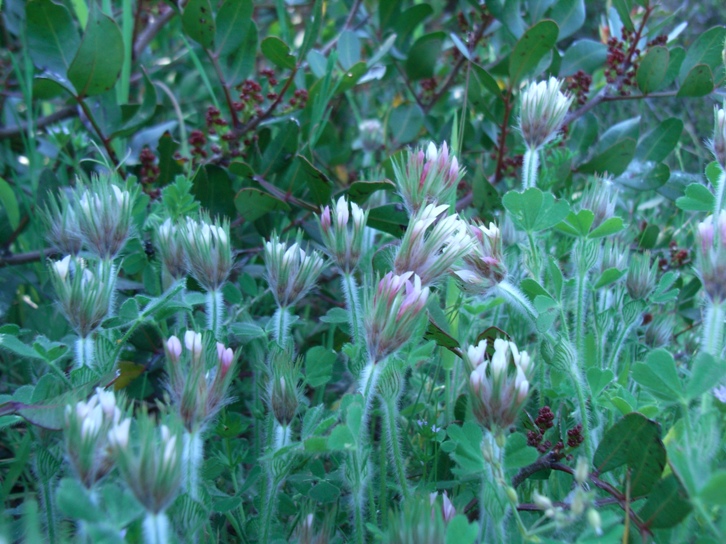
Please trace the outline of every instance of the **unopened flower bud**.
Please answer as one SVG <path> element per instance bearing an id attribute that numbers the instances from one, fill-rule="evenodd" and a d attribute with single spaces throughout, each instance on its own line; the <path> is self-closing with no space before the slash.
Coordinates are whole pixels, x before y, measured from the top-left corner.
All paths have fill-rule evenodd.
<path id="1" fill-rule="evenodd" d="M 201 355 L 202 351 L 202 338 L 200 333 L 194 331 L 188 330 L 185 334 L 184 338 L 186 347 L 192 354 L 193 359 L 199 359 Z"/>
<path id="2" fill-rule="evenodd" d="M 166 345 L 167 347 L 167 352 L 169 357 L 173 363 L 178 363 L 182 352 L 182 348 L 180 340 L 175 336 L 171 336 L 167 341 Z"/>
<path id="3" fill-rule="evenodd" d="M 598 536 L 602 535 L 601 518 L 599 512 L 593 508 L 589 508 L 587 512 L 587 519 L 589 524 L 593 529 Z"/>
<path id="4" fill-rule="evenodd" d="M 297 241 L 288 247 L 286 243 L 281 242 L 279 238 L 275 235 L 265 243 L 264 256 L 267 279 L 274 297 L 280 308 L 286 308 L 294 305 L 310 291 L 316 282 L 325 265 L 321 256 L 315 250 L 308 254 L 299 246 L 302 235 L 298 234 Z"/>
<path id="5" fill-rule="evenodd" d="M 367 220 L 368 212 L 361 209 L 356 203 L 348 202 L 345 197 L 340 197 L 333 207 L 331 216 L 331 208 L 327 205 L 319 217 L 321 236 L 327 252 L 344 272 L 351 272 L 356 267 L 363 249 L 364 231 Z M 351 216 L 353 220 L 349 222 Z"/>
<path id="6" fill-rule="evenodd" d="M 584 457 L 578 457 L 575 473 L 575 481 L 581 485 L 585 483 L 589 475 L 589 465 L 587 459 Z"/>
<path id="7" fill-rule="evenodd" d="M 651 265 L 650 252 L 645 252 L 644 254 L 632 253 L 626 280 L 626 285 L 629 295 L 635 300 L 641 300 L 648 297 L 655 287 L 657 272 L 657 262 Z"/>
<path id="8" fill-rule="evenodd" d="M 571 96 L 563 94 L 560 90 L 561 82 L 552 76 L 547 82 L 532 83 L 521 93 L 520 129 L 525 142 L 529 148 L 533 150 L 538 149 L 555 138 L 573 101 Z"/>

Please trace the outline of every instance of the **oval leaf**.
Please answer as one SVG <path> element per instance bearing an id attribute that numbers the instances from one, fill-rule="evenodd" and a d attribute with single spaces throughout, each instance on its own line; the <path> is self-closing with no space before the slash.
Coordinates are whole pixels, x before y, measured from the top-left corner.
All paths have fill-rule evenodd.
<path id="1" fill-rule="evenodd" d="M 212 8 L 209 0 L 189 0 L 185 6 L 182 16 L 182 23 L 184 31 L 189 37 L 207 49 L 212 49 L 215 35 L 215 23 Z"/>
<path id="2" fill-rule="evenodd" d="M 665 77 L 668 68 L 669 58 L 669 51 L 666 47 L 660 46 L 650 47 L 647 53 L 640 62 L 636 75 L 636 80 L 639 88 L 644 94 L 648 94 L 657 89 Z"/>
<path id="3" fill-rule="evenodd" d="M 290 54 L 290 49 L 288 45 L 280 39 L 276 37 L 266 37 L 261 44 L 261 50 L 264 56 L 274 64 L 279 67 L 285 69 L 293 69 L 296 64 L 295 57 Z"/>
<path id="4" fill-rule="evenodd" d="M 559 32 L 559 28 L 555 22 L 550 20 L 543 20 L 532 27 L 525 32 L 515 46 L 511 54 L 509 62 L 509 73 L 512 81 L 511 84 L 516 85 L 532 70 L 538 65 L 541 60 L 556 44 Z"/>

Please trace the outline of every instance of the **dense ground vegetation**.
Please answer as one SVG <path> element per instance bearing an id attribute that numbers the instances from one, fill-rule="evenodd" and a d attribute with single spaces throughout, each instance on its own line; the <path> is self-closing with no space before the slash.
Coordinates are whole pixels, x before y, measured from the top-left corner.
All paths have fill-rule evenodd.
<path id="1" fill-rule="evenodd" d="M 561 1 L 254 0 L 3 0 L 0 38 L 0 482 L 0 537 L 12 542 L 315 542 L 471 543 L 476 542 L 726 542 L 725 359 L 726 281 L 726 25 L 723 6 L 643 0 Z"/>

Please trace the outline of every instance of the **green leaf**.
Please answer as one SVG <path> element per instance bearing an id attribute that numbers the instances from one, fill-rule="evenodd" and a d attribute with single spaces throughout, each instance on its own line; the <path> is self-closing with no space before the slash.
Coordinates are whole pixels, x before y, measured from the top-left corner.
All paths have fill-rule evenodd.
<path id="1" fill-rule="evenodd" d="M 551 19 L 558 25 L 559 29 L 558 42 L 574 34 L 582 27 L 586 19 L 586 15 L 585 0 L 557 0 L 554 4 L 550 13 Z"/>
<path id="2" fill-rule="evenodd" d="M 320 346 L 316 346 L 307 351 L 305 358 L 305 375 L 307 384 L 314 388 L 320 387 L 328 383 L 332 376 L 333 366 L 337 358 L 335 352 Z"/>
<path id="3" fill-rule="evenodd" d="M 219 10 L 216 19 L 216 32 L 214 40 L 216 44 L 216 51 L 221 56 L 225 56 L 233 52 L 242 45 L 249 28 L 253 12 L 253 5 L 252 0 L 226 0 Z"/>
<path id="4" fill-rule="evenodd" d="M 720 358 L 716 358 L 705 352 L 700 352 L 695 358 L 692 364 L 691 370 L 691 374 L 686 387 L 686 399 L 693 400 L 698 398 L 703 394 L 709 391 L 726 376 L 726 361 Z"/>
<path id="5" fill-rule="evenodd" d="M 63 478 L 60 483 L 56 492 L 56 499 L 59 510 L 64 514 L 71 518 L 86 521 L 95 522 L 103 520 L 103 514 L 85 489 L 77 479 L 73 478 Z"/>
<path id="6" fill-rule="evenodd" d="M 723 173 L 721 167 L 717 161 L 713 161 L 707 165 L 705 169 L 705 173 L 708 180 L 714 187 L 720 183 L 720 179 Z"/>
<path id="7" fill-rule="evenodd" d="M 296 59 L 290 52 L 290 47 L 279 38 L 272 36 L 264 38 L 261 44 L 261 50 L 264 56 L 274 64 L 280 68 L 285 69 L 294 69 L 296 65 Z"/>
<path id="8" fill-rule="evenodd" d="M 513 433 L 507 437 L 505 446 L 504 463 L 507 470 L 516 469 L 529 465 L 537 460 L 538 455 L 537 450 L 527 445 L 527 439 L 523 433 Z"/>
<path id="9" fill-rule="evenodd" d="M 455 471 L 463 474 L 475 474 L 479 476 L 486 466 L 481 452 L 482 432 L 479 426 L 470 421 L 466 421 L 461 427 L 454 424 L 448 426 L 447 433 L 452 443 L 453 449 L 450 456 L 456 461 L 460 468 Z"/>
<path id="10" fill-rule="evenodd" d="M 42 356 L 33 349 L 11 334 L 4 333 L 0 335 L 0 350 L 6 350 L 23 358 L 32 359 L 39 359 L 44 360 Z"/>
<path id="11" fill-rule="evenodd" d="M 461 514 L 457 514 L 447 524 L 446 529 L 445 544 L 473 544 L 477 539 L 479 532 L 479 528 L 477 523 L 470 523 L 465 515 Z"/>
<path id="12" fill-rule="evenodd" d="M 693 211 L 712 212 L 715 204 L 715 198 L 708 188 L 699 183 L 693 183 L 688 185 L 685 191 L 685 196 L 679 197 L 676 201 L 676 206 L 682 210 L 687 211 Z"/>
<path id="13" fill-rule="evenodd" d="M 595 367 L 593 367 L 588 369 L 586 374 L 589 387 L 593 398 L 596 399 L 605 388 L 613 382 L 615 377 L 613 371 L 609 369 L 602 369 Z"/>
<path id="14" fill-rule="evenodd" d="M 679 97 L 701 97 L 710 94 L 714 88 L 714 80 L 711 68 L 704 64 L 698 64 L 691 69 L 681 84 L 676 96 Z"/>
<path id="15" fill-rule="evenodd" d="M 645 161 L 662 162 L 675 147 L 677 145 L 683 130 L 683 121 L 677 118 L 670 118 L 665 120 L 641 139 L 637 147 L 635 156 L 638 160 Z"/>
<path id="16" fill-rule="evenodd" d="M 632 21 L 630 17 L 630 13 L 632 8 L 632 0 L 613 0 L 612 4 L 615 8 L 620 19 L 623 24 L 629 31 L 633 32 L 635 28 Z"/>
<path id="17" fill-rule="evenodd" d="M 288 119 L 281 127 L 273 141 L 267 146 L 261 159 L 261 167 L 263 177 L 267 178 L 272 174 L 277 173 L 289 167 L 291 163 L 291 159 L 295 156 L 298 147 L 300 127 L 297 119 Z"/>
<path id="18" fill-rule="evenodd" d="M 381 190 L 392 192 L 396 192 L 396 185 L 389 180 L 385 179 L 384 180 L 374 181 L 361 180 L 355 181 L 350 185 L 347 192 L 349 199 L 359 204 L 365 201 L 372 194 Z"/>
<path id="19" fill-rule="evenodd" d="M 617 177 L 625 171 L 635 155 L 636 145 L 636 140 L 631 138 L 627 138 L 617 142 L 577 168 L 578 172 L 591 173 L 608 173 Z"/>
<path id="20" fill-rule="evenodd" d="M 246 188 L 239 191 L 234 199 L 235 206 L 239 214 L 248 221 L 254 221 L 273 211 L 290 211 L 290 206 L 285 202 L 267 193 L 255 188 Z"/>
<path id="21" fill-rule="evenodd" d="M 678 46 L 670 48 L 669 52 L 669 62 L 666 74 L 659 87 L 659 90 L 664 89 L 671 85 L 676 79 L 686 55 L 686 51 L 683 47 Z"/>
<path id="22" fill-rule="evenodd" d="M 182 16 L 182 25 L 185 33 L 192 39 L 201 45 L 204 49 L 212 49 L 214 44 L 215 32 L 216 31 L 213 11 L 209 0 L 189 0 L 186 4 Z"/>
<path id="23" fill-rule="evenodd" d="M 670 474 L 658 482 L 652 489 L 644 505 L 638 512 L 638 516 L 644 523 L 646 527 L 658 529 L 673 527 L 682 521 L 690 512 L 692 508 L 685 490 L 674 474 Z"/>
<path id="24" fill-rule="evenodd" d="M 563 57 L 559 72 L 559 77 L 564 77 L 572 75 L 581 70 L 589 74 L 603 66 L 607 58 L 608 50 L 606 45 L 598 41 L 583 39 L 575 42 L 567 49 Z"/>
<path id="25" fill-rule="evenodd" d="M 666 75 L 670 56 L 668 48 L 663 46 L 655 46 L 648 49 L 647 53 L 640 61 L 636 75 L 636 81 L 640 89 L 644 94 L 648 94 L 659 88 L 660 85 Z"/>
<path id="26" fill-rule="evenodd" d="M 472 63 L 471 65 L 474 74 L 479 83 L 497 97 L 502 95 L 502 91 L 497 82 L 492 75 L 476 63 Z"/>
<path id="27" fill-rule="evenodd" d="M 723 70 L 723 65 L 722 54 L 726 37 L 726 29 L 722 26 L 716 26 L 700 34 L 690 46 L 681 65 L 679 73 L 680 80 L 683 82 L 688 78 L 688 74 L 698 65 L 707 65 L 714 74 L 718 70 Z"/>
<path id="28" fill-rule="evenodd" d="M 596 290 L 606 286 L 610 285 L 618 280 L 627 274 L 627 269 L 621 270 L 616 269 L 618 268 L 608 268 L 603 272 L 595 282 L 593 286 Z"/>
<path id="29" fill-rule="evenodd" d="M 356 441 L 355 437 L 348 426 L 339 423 L 332 431 L 328 439 L 328 448 L 332 450 L 352 450 L 356 445 Z"/>
<path id="30" fill-rule="evenodd" d="M 623 230 L 624 226 L 622 218 L 618 217 L 612 217 L 607 219 L 601 224 L 588 234 L 588 238 L 593 239 L 600 238 L 612 235 Z"/>
<path id="31" fill-rule="evenodd" d="M 557 230 L 573 236 L 578 236 L 583 237 L 587 235 L 594 220 L 594 213 L 589 210 L 580 210 L 578 213 L 570 212 L 565 220 L 556 226 Z"/>
<path id="32" fill-rule="evenodd" d="M 543 193 L 539 188 L 530 188 L 523 192 L 510 191 L 504 195 L 502 201 L 504 206 L 512 215 L 512 219 L 516 226 L 528 232 L 534 232 L 546 230 L 553 227 L 567 216 L 570 210 L 568 203 L 563 200 L 558 200 L 550 193 Z"/>
<path id="33" fill-rule="evenodd" d="M 318 483 L 309 490 L 308 495 L 309 497 L 319 503 L 325 504 L 337 502 L 341 492 L 339 488 L 324 480 Z"/>
<path id="34" fill-rule="evenodd" d="M 336 88 L 336 94 L 340 94 L 344 93 L 355 86 L 358 82 L 368 71 L 368 66 L 366 62 L 360 61 L 355 64 L 349 69 L 343 73 Z"/>
<path id="35" fill-rule="evenodd" d="M 550 20 L 542 20 L 525 32 L 514 47 L 509 60 L 509 73 L 512 86 L 516 87 L 521 80 L 527 76 L 554 47 L 558 39 L 559 29 L 555 22 Z"/>
<path id="36" fill-rule="evenodd" d="M 726 494 L 724 491 L 726 488 L 726 470 L 722 470 L 711 474 L 709 479 L 700 491 L 699 496 L 700 500 L 709 505 L 726 506 Z"/>
<path id="37" fill-rule="evenodd" d="M 408 224 L 408 215 L 400 204 L 388 204 L 371 209 L 369 213 L 367 225 L 378 230 L 391 234 L 397 237 L 402 236 Z"/>
<path id="38" fill-rule="evenodd" d="M 445 331 L 430 317 L 427 329 L 424 335 L 424 340 L 433 340 L 437 345 L 451 350 L 452 349 L 459 348 L 459 342 Z"/>
<path id="39" fill-rule="evenodd" d="M 416 139 L 423 126 L 424 120 L 424 114 L 420 107 L 416 104 L 402 104 L 392 110 L 389 117 L 388 126 L 391 132 L 392 139 L 398 144 L 408 143 Z"/>
<path id="40" fill-rule="evenodd" d="M 68 77 L 75 87 L 78 97 L 94 96 L 112 89 L 121 71 L 124 59 L 124 44 L 120 29 L 112 19 L 101 13 L 100 9 L 93 9 L 79 48 L 68 70 Z"/>
<path id="41" fill-rule="evenodd" d="M 330 200 L 333 188 L 332 184 L 326 175 L 310 163 L 307 158 L 298 154 L 293 163 L 292 169 L 293 183 L 296 187 L 299 185 L 305 188 L 313 203 L 319 205 L 327 204 Z"/>
<path id="42" fill-rule="evenodd" d="M 647 389 L 657 398 L 669 403 L 677 403 L 683 399 L 683 390 L 672 355 L 664 349 L 650 351 L 644 363 L 635 363 L 632 370 L 632 377 L 634 381 Z"/>
<path id="43" fill-rule="evenodd" d="M 414 42 L 409 51 L 405 63 L 405 69 L 406 73 L 411 80 L 418 80 L 433 77 L 437 60 L 441 57 L 441 49 L 446 36 L 445 32 L 434 32 L 420 37 Z"/>
<path id="44" fill-rule="evenodd" d="M 28 2 L 25 9 L 27 29 L 28 49 L 35 66 L 66 82 L 67 71 L 80 45 L 80 39 L 71 15 L 65 6 L 46 0 L 33 0 Z"/>
<path id="45" fill-rule="evenodd" d="M 6 214 L 11 228 L 14 230 L 18 227 L 20 219 L 20 213 L 18 203 L 12 187 L 0 176 L 0 203 Z"/>
<path id="46" fill-rule="evenodd" d="M 206 165 L 199 169 L 193 181 L 193 185 L 192 192 L 203 207 L 214 217 L 218 217 L 225 216 L 229 218 L 234 218 L 235 214 L 235 197 L 231 180 L 225 169 L 215 165 Z"/>
<path id="47" fill-rule="evenodd" d="M 651 490 L 662 474 L 666 460 L 666 450 L 660 437 L 661 433 L 659 425 L 641 414 L 634 412 L 627 415 L 612 427 L 606 431 L 595 453 L 593 464 L 599 475 L 626 464 L 630 470 L 631 496 L 635 497 L 645 495 Z"/>
<path id="48" fill-rule="evenodd" d="M 346 29 L 341 34 L 337 42 L 338 54 L 338 59 L 344 70 L 349 70 L 350 68 L 361 60 L 360 55 L 361 44 L 356 32 Z"/>
<path id="49" fill-rule="evenodd" d="M 121 128 L 113 133 L 109 138 L 125 137 L 135 133 L 152 119 L 156 111 L 157 103 L 157 93 L 156 88 L 153 83 L 149 78 L 145 71 L 142 70 L 143 84 L 143 101 L 136 109 L 132 117 L 126 120 Z"/>

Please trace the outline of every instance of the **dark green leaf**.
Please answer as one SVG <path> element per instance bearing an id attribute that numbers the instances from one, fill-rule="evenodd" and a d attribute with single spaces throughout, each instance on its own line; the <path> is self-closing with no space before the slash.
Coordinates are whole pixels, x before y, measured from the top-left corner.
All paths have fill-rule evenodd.
<path id="1" fill-rule="evenodd" d="M 706 505 L 712 505 L 725 506 L 726 504 L 726 481 L 726 471 L 721 470 L 712 474 L 709 479 L 699 493 L 699 497 Z"/>
<path id="2" fill-rule="evenodd" d="M 354 65 L 360 61 L 360 50 L 361 46 L 360 41 L 356 33 L 353 31 L 345 29 L 341 34 L 337 42 L 338 54 L 338 59 L 344 70 L 348 70 Z"/>
<path id="3" fill-rule="evenodd" d="M 570 212 L 566 218 L 556 227 L 560 231 L 573 236 L 581 236 L 583 237 L 587 235 L 594 220 L 594 213 L 589 210 L 580 210 L 578 213 Z"/>
<path id="4" fill-rule="evenodd" d="M 156 110 L 157 104 L 157 95 L 156 88 L 153 83 L 149 78 L 145 71 L 142 70 L 143 80 L 143 100 L 140 106 L 136 110 L 132 117 L 123 123 L 123 127 L 112 134 L 111 138 L 128 136 L 134 133 L 151 120 Z"/>
<path id="5" fill-rule="evenodd" d="M 225 56 L 233 52 L 242 45 L 251 21 L 253 10 L 253 5 L 252 0 L 226 0 L 219 10 L 216 19 L 216 33 L 215 37 L 216 49 L 220 56 Z"/>
<path id="6" fill-rule="evenodd" d="M 537 450 L 527 445 L 527 439 L 523 433 L 515 433 L 508 436 L 505 444 L 504 461 L 507 470 L 517 469 L 528 465 L 536 461 L 538 456 Z"/>
<path id="7" fill-rule="evenodd" d="M 80 39 L 72 18 L 66 7 L 47 0 L 33 0 L 27 3 L 26 10 L 27 36 L 29 53 L 34 63 L 39 69 L 44 70 L 62 81 L 67 81 L 67 71 L 80 45 Z"/>
<path id="8" fill-rule="evenodd" d="M 669 52 L 669 62 L 666 74 L 660 85 L 658 90 L 663 89 L 671 85 L 677 78 L 682 64 L 686 56 L 686 52 L 684 48 L 678 46 L 670 49 Z"/>
<path id="9" fill-rule="evenodd" d="M 328 383 L 332 376 L 333 366 L 336 360 L 336 353 L 321 346 L 316 346 L 307 351 L 305 358 L 305 377 L 307 384 L 311 387 L 316 388 L 324 385 Z"/>
<path id="10" fill-rule="evenodd" d="M 410 142 L 417 138 L 420 131 L 423 126 L 424 118 L 424 114 L 420 107 L 416 104 L 405 104 L 397 107 L 391 111 L 388 124 L 393 140 L 398 144 L 402 144 Z"/>
<path id="11" fill-rule="evenodd" d="M 584 164 L 580 165 L 576 170 L 586 173 L 598 173 L 602 174 L 607 173 L 617 176 L 624 172 L 635 155 L 636 145 L 636 140 L 631 138 L 627 138 L 619 141 L 603 151 Z"/>
<path id="12" fill-rule="evenodd" d="M 510 56 L 509 65 L 509 74 L 512 80 L 511 84 L 515 86 L 536 67 L 544 57 L 556 44 L 559 32 L 559 28 L 555 22 L 550 20 L 544 20 L 539 22 L 524 33 L 515 46 Z"/>
<path id="13" fill-rule="evenodd" d="M 624 227 L 622 218 L 618 217 L 610 217 L 589 233 L 589 238 L 594 239 L 609 236 L 621 231 Z"/>
<path id="14" fill-rule="evenodd" d="M 182 18 L 182 25 L 185 33 L 204 48 L 209 49 L 213 49 L 216 28 L 210 0 L 189 0 L 184 7 Z"/>
<path id="15" fill-rule="evenodd" d="M 93 522 L 102 520 L 104 516 L 87 491 L 76 478 L 63 478 L 60 483 L 56 492 L 56 498 L 59 510 L 64 514 L 74 519 Z"/>
<path id="16" fill-rule="evenodd" d="M 688 74 L 697 66 L 701 64 L 708 66 L 713 73 L 723 69 L 723 63 L 722 54 L 726 37 L 726 28 L 722 26 L 716 26 L 699 35 L 689 48 L 682 63 L 679 73 L 680 80 L 683 82 L 688 78 Z"/>
<path id="17" fill-rule="evenodd" d="M 319 483 L 312 487 L 308 493 L 309 497 L 319 503 L 327 504 L 337 501 L 340 495 L 340 489 L 337 487 L 326 481 L 320 481 Z"/>
<path id="18" fill-rule="evenodd" d="M 635 28 L 631 19 L 630 14 L 632 7 L 632 0 L 613 0 L 612 4 L 615 8 L 620 19 L 624 26 L 632 33 L 635 29 Z"/>
<path id="19" fill-rule="evenodd" d="M 418 80 L 433 77 L 436 63 L 441 55 L 441 47 L 447 35 L 443 32 L 434 32 L 420 37 L 414 43 L 409 51 L 405 64 L 405 69 L 409 78 L 413 80 Z"/>
<path id="20" fill-rule="evenodd" d="M 199 169 L 193 181 L 193 187 L 192 192 L 203 207 L 214 217 L 221 217 L 225 216 L 232 219 L 235 215 L 235 197 L 231 180 L 225 169 L 215 165 L 207 165 Z"/>
<path id="21" fill-rule="evenodd" d="M 354 435 L 349 427 L 345 425 L 339 424 L 332 431 L 328 439 L 328 448 L 332 450 L 351 450 L 356 447 L 356 440 Z"/>
<path id="22" fill-rule="evenodd" d="M 75 87 L 78 97 L 94 96 L 110 90 L 114 85 L 121 71 L 124 59 L 124 46 L 121 31 L 113 20 L 101 13 L 100 9 L 93 9 L 79 48 L 68 70 L 68 77 Z"/>
<path id="23" fill-rule="evenodd" d="M 348 195 L 349 199 L 359 204 L 363 202 L 372 194 L 380 190 L 392 192 L 396 192 L 396 185 L 392 182 L 386 179 L 382 180 L 376 181 L 359 180 L 352 183 L 348 189 Z"/>
<path id="24" fill-rule="evenodd" d="M 701 97 L 710 94 L 714 88 L 714 80 L 711 68 L 704 64 L 698 64 L 691 69 L 681 84 L 676 97 Z"/>
<path id="25" fill-rule="evenodd" d="M 234 200 L 235 207 L 241 216 L 248 221 L 254 221 L 273 211 L 289 211 L 290 207 L 287 203 L 267 193 L 255 188 L 246 188 L 239 191 Z"/>
<path id="26" fill-rule="evenodd" d="M 639 88 L 644 94 L 648 94 L 659 88 L 659 86 L 666 76 L 669 60 L 669 51 L 667 47 L 661 46 L 655 46 L 648 49 L 647 53 L 640 61 L 636 75 L 636 80 Z"/>
<path id="27" fill-rule="evenodd" d="M 290 47 L 280 39 L 273 36 L 264 38 L 261 44 L 261 50 L 264 56 L 274 64 L 280 68 L 287 69 L 293 69 L 296 64 L 296 59 L 290 52 Z"/>
<path id="28" fill-rule="evenodd" d="M 713 211 L 715 201 L 715 197 L 707 187 L 699 183 L 692 183 L 685 189 L 685 196 L 681 197 L 676 200 L 677 207 L 686 211 L 696 211 L 709 212 Z"/>
<path id="29" fill-rule="evenodd" d="M 655 485 L 642 508 L 638 512 L 638 516 L 648 528 L 665 528 L 674 527 L 689 514 L 692 508 L 685 490 L 674 474 L 669 474 Z"/>
<path id="30" fill-rule="evenodd" d="M 330 200 L 333 188 L 331 183 L 325 174 L 314 166 L 303 155 L 298 155 L 293 164 L 294 175 L 300 178 L 292 181 L 295 186 L 302 184 L 313 203 L 319 205 L 327 204 Z"/>
<path id="31" fill-rule="evenodd" d="M 355 86 L 361 78 L 365 75 L 368 70 L 368 66 L 366 62 L 360 61 L 347 70 L 343 73 L 336 88 L 336 93 L 339 94 L 344 93 Z"/>
<path id="32" fill-rule="evenodd" d="M 402 236 L 408 224 L 408 215 L 400 204 L 388 204 L 371 209 L 369 213 L 367 225 L 378 230 L 391 234 L 397 237 Z"/>
<path id="33" fill-rule="evenodd" d="M 295 156 L 298 148 L 299 134 L 300 130 L 299 123 L 294 119 L 289 119 L 282 125 L 275 138 L 266 148 L 261 160 L 261 168 L 263 177 L 267 178 L 272 174 L 277 173 L 291 165 L 292 160 Z"/>
<path id="34" fill-rule="evenodd" d="M 608 268 L 607 270 L 603 271 L 599 278 L 598 278 L 593 285 L 594 289 L 599 289 L 603 287 L 607 286 L 617 281 L 621 278 L 627 273 L 627 269 L 621 270 L 616 269 L 618 268 Z"/>
<path id="35" fill-rule="evenodd" d="M 492 93 L 496 96 L 501 96 L 502 91 L 494 77 L 490 74 L 483 68 L 476 63 L 472 63 L 471 65 L 475 76 L 481 85 Z"/>
<path id="36" fill-rule="evenodd" d="M 609 369 L 604 370 L 596 367 L 593 367 L 588 369 L 586 374 L 589 387 L 593 398 L 597 398 L 604 389 L 614 381 L 614 373 Z"/>
<path id="37" fill-rule="evenodd" d="M 550 17 L 559 26 L 559 32 L 558 41 L 562 40 L 574 34 L 582 27 L 585 21 L 586 15 L 585 0 L 557 0 L 554 4 L 550 13 Z"/>
<path id="38" fill-rule="evenodd" d="M 638 413 L 634 412 L 627 415 L 612 427 L 606 431 L 595 453 L 593 464 L 599 475 L 627 464 L 630 471 L 631 492 L 632 496 L 641 496 L 647 494 L 659 479 L 665 466 L 666 456 L 666 451 L 660 437 L 661 433 L 660 428 L 657 423 Z"/>
<path id="39" fill-rule="evenodd" d="M 479 528 L 477 523 L 470 522 L 464 514 L 457 514 L 447 523 L 446 530 L 445 544 L 473 544 L 477 539 L 479 532 Z"/>
<path id="40" fill-rule="evenodd" d="M 589 74 L 603 66 L 607 58 L 607 46 L 600 42 L 584 39 L 575 42 L 568 48 L 563 57 L 559 72 L 560 77 L 570 76 L 581 70 Z"/>
<path id="41" fill-rule="evenodd" d="M 641 139 L 636 149 L 636 158 L 642 161 L 662 162 L 675 147 L 679 141 L 683 128 L 683 121 L 677 118 L 669 118 L 660 123 L 659 125 Z"/>

